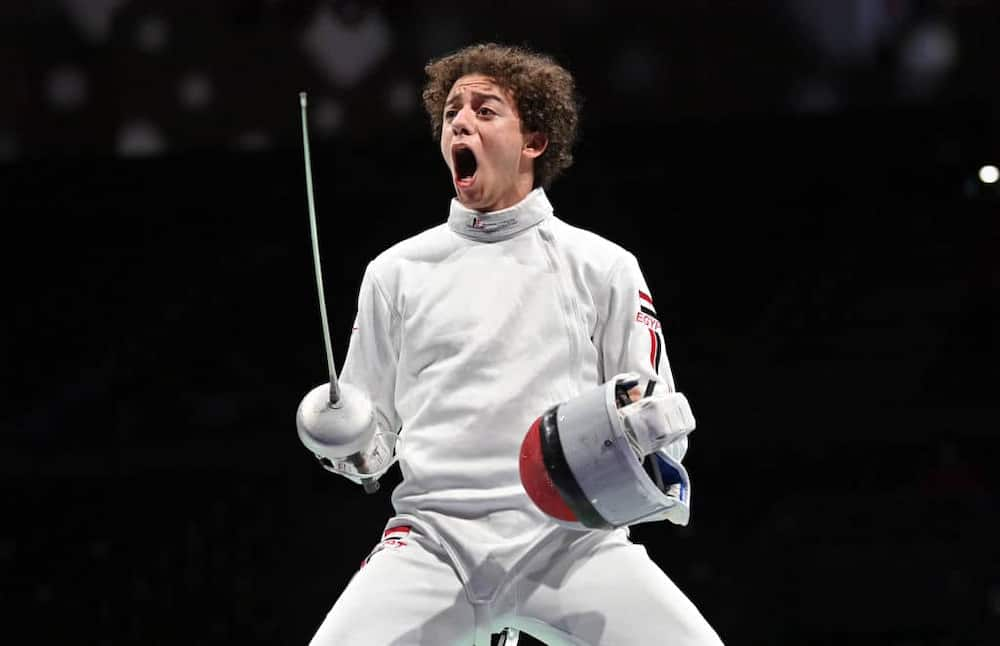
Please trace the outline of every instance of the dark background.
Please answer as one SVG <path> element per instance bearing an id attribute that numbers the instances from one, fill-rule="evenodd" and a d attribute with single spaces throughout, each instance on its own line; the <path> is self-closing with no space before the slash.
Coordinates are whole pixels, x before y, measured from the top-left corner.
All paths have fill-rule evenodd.
<path id="1" fill-rule="evenodd" d="M 317 208 L 335 355 L 342 361 L 364 263 L 394 242 L 443 221 L 452 189 L 418 101 L 425 60 L 483 38 L 527 45 L 552 53 L 576 75 L 585 105 L 576 165 L 549 192 L 559 214 L 636 252 L 658 304 L 677 385 L 690 396 L 699 423 L 687 461 L 695 485 L 692 524 L 639 525 L 633 532 L 730 644 L 993 644 L 1000 638 L 996 329 L 1000 190 L 978 179 L 979 167 L 1000 161 L 1000 10 L 995 2 L 887 0 L 665 3 L 533 2 L 513 8 L 497 3 L 50 0 L 0 7 L 0 191 L 5 309 L 0 337 L 6 400 L 0 425 L 0 591 L 6 643 L 305 643 L 380 533 L 399 470 L 392 469 L 377 497 L 320 469 L 298 443 L 292 418 L 300 397 L 326 373 L 311 265 L 297 93 L 309 90 Z"/>

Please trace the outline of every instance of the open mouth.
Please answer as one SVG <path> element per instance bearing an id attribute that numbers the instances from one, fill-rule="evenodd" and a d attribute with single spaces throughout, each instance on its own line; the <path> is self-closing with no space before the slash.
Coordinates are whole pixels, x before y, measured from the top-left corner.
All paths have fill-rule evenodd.
<path id="1" fill-rule="evenodd" d="M 461 187 L 465 187 L 469 186 L 473 183 L 478 166 L 478 163 L 472 150 L 465 146 L 456 146 L 453 151 L 454 168 L 456 184 Z"/>

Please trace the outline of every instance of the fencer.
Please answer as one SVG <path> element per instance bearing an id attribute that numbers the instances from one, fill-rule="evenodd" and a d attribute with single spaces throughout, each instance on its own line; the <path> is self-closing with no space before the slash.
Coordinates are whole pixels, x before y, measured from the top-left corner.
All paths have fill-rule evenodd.
<path id="1" fill-rule="evenodd" d="M 395 514 L 316 632 L 312 645 L 347 646 L 490 644 L 490 634 L 509 626 L 530 633 L 550 645 L 714 645 L 722 642 L 701 613 L 628 534 L 630 524 L 653 521 L 688 522 L 692 487 L 682 462 L 695 421 L 686 397 L 676 391 L 653 298 L 634 255 L 612 242 L 558 218 L 545 190 L 571 163 L 578 116 L 573 76 L 550 57 L 517 47 L 480 43 L 428 63 L 423 99 L 455 190 L 446 221 L 386 250 L 369 263 L 361 281 L 356 320 L 340 379 L 342 408 L 330 409 L 326 383 L 306 394 L 296 414 L 300 440 L 328 469 L 357 483 L 380 477 L 397 461 L 403 478 L 391 495 Z"/>

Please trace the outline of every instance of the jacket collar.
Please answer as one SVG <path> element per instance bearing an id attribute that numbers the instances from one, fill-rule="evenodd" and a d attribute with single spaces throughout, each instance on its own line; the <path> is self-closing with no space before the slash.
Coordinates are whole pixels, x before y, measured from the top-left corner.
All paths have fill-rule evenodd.
<path id="1" fill-rule="evenodd" d="M 542 188 L 535 188 L 518 203 L 505 209 L 489 213 L 483 213 L 469 209 L 453 198 L 451 202 L 448 225 L 458 235 L 476 240 L 492 242 L 508 239 L 538 224 L 554 211 Z"/>

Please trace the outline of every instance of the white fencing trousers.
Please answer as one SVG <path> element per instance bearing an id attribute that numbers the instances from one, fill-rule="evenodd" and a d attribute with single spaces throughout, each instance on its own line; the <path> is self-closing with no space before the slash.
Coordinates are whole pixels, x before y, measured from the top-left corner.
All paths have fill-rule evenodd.
<path id="1" fill-rule="evenodd" d="M 382 542 L 351 580 L 312 639 L 311 646 L 473 646 L 489 646 L 488 634 L 509 626 L 523 630 L 551 646 L 720 646 L 721 640 L 693 604 L 648 556 L 645 548 L 629 541 L 622 530 L 566 538 L 543 550 L 522 573 L 515 575 L 490 607 L 475 607 L 468 599 L 464 587 L 440 547 L 413 529 L 404 537 Z"/>

